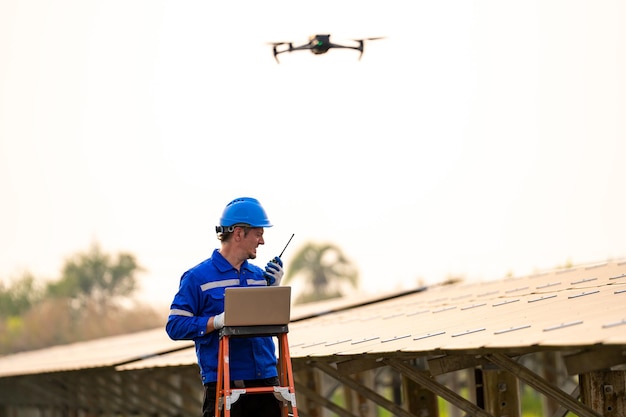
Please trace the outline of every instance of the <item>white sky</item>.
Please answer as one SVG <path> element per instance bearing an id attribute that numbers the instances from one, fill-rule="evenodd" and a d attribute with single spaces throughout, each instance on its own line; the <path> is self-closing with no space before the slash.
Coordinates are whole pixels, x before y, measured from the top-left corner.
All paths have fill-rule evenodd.
<path id="1" fill-rule="evenodd" d="M 500 279 L 509 273 L 520 275 L 565 264 L 595 262 L 626 257 L 626 7 L 622 1 L 320 1 L 307 3 L 275 0 L 230 2 L 150 0 L 2 0 L 0 6 L 0 278 L 7 280 L 29 270 L 40 278 L 57 279 L 65 259 L 98 241 L 106 252 L 131 251 L 148 271 L 141 275 L 144 299 L 168 305 L 184 270 L 207 257 L 218 242 L 212 232 L 226 203 L 237 196 L 254 196 L 261 201 L 275 227 L 266 230 L 266 245 L 259 250 L 259 266 L 278 253 L 294 232 L 295 236 L 284 256 L 285 264 L 306 241 L 335 242 L 358 267 L 364 290 L 375 291 L 414 287 L 419 279 L 432 284 L 452 275 L 472 280 Z M 304 42 L 314 33 L 330 33 L 334 41 L 348 43 L 350 39 L 379 36 L 387 38 L 367 43 L 361 62 L 356 51 L 334 50 L 318 57 L 306 51 L 280 55 L 280 65 L 274 61 L 268 41 Z"/>

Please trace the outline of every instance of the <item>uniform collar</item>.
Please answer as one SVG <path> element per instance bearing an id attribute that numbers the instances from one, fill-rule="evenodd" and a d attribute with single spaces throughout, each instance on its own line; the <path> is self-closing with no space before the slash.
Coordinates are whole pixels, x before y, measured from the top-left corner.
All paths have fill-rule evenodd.
<path id="1" fill-rule="evenodd" d="M 225 272 L 230 270 L 235 269 L 226 259 L 219 251 L 219 249 L 215 249 L 212 256 L 215 265 L 220 272 Z M 241 269 L 251 270 L 250 265 L 246 259 L 241 265 Z"/>

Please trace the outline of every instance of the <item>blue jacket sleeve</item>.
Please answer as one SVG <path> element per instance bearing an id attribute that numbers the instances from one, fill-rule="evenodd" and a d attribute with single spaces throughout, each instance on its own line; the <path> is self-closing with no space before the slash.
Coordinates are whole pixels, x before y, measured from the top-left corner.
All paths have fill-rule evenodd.
<path id="1" fill-rule="evenodd" d="M 166 326 L 166 331 L 170 338 L 174 340 L 193 340 L 205 336 L 207 332 L 206 327 L 210 316 L 201 316 L 202 310 L 201 301 L 202 297 L 199 286 L 194 285 L 192 274 L 185 273 L 181 279 L 179 289 L 172 302 Z"/>

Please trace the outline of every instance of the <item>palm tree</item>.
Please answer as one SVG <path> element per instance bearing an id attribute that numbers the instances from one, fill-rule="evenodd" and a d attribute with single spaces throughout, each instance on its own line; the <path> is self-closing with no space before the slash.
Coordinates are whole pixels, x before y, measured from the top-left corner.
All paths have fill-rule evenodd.
<path id="1" fill-rule="evenodd" d="M 296 300 L 296 304 L 341 297 L 346 289 L 358 287 L 358 272 L 356 268 L 346 257 L 338 246 L 331 244 L 306 243 L 296 254 L 290 263 L 284 280 L 286 284 L 296 280 L 302 281 L 304 288 Z"/>

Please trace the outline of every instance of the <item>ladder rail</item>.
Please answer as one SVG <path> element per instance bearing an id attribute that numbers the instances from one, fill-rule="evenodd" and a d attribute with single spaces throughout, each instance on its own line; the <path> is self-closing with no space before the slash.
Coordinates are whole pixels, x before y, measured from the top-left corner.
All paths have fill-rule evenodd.
<path id="1" fill-rule="evenodd" d="M 280 326 L 235 326 L 225 327 L 220 330 L 218 366 L 217 374 L 218 378 L 216 386 L 215 417 L 221 417 L 223 411 L 223 417 L 230 417 L 230 410 L 232 406 L 242 395 L 249 394 L 272 393 L 283 403 L 281 412 L 283 417 L 291 416 L 298 417 L 294 381 L 287 335 L 288 331 L 287 325 Z M 278 350 L 279 354 L 277 370 L 279 382 L 279 386 L 249 387 L 232 389 L 230 376 L 229 355 L 230 337 L 256 337 L 258 336 L 274 336 L 278 338 Z M 291 414 L 289 409 L 291 404 Z"/>

